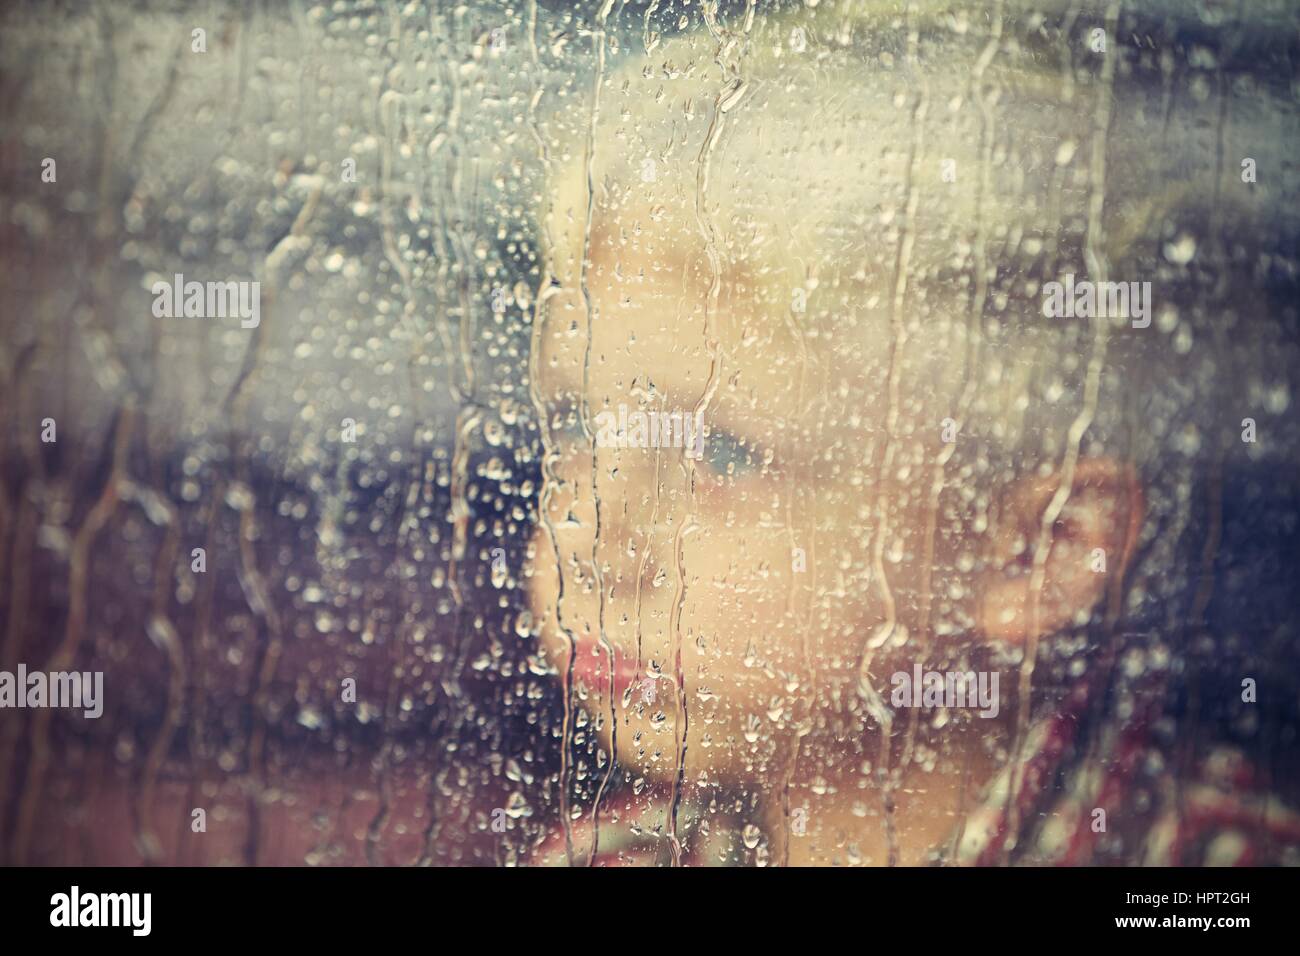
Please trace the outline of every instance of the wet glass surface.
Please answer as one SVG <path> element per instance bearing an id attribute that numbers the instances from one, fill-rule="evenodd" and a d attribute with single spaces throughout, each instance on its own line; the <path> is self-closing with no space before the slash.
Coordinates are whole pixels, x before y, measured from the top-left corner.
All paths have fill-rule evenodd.
<path id="1" fill-rule="evenodd" d="M 1292 3 L 928 3 L 477 2 L 214 4 L 200 16 L 162 3 L 21 7 L 0 12 L 0 396 L 0 861 L 19 864 L 794 865 L 1300 863 L 1300 635 L 1295 608 L 1300 438 L 1297 416 L 1297 10 Z M 90 674 L 78 707 L 52 674 Z"/>

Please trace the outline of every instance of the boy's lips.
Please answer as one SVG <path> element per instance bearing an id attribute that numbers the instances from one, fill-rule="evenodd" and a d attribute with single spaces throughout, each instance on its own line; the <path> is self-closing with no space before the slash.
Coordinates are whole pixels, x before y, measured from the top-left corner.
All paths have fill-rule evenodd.
<path id="1" fill-rule="evenodd" d="M 574 646 L 573 677 L 575 681 L 581 679 L 591 691 L 608 692 L 611 672 L 610 657 L 612 647 L 614 695 L 619 697 L 638 679 L 636 658 L 623 655 L 617 646 L 603 644 L 597 636 L 588 634 L 576 636 Z"/>
<path id="2" fill-rule="evenodd" d="M 599 840 L 594 853 L 592 845 L 594 837 L 591 812 L 585 812 L 572 823 L 571 832 L 573 844 L 572 863 L 577 866 L 612 867 L 651 867 L 669 865 L 670 855 L 665 836 L 672 805 L 670 794 L 665 790 L 651 787 L 617 813 L 612 813 L 608 804 L 602 815 L 599 830 Z M 549 832 L 536 853 L 535 862 L 550 866 L 568 865 L 565 832 L 559 821 L 552 821 Z M 697 813 L 689 802 L 684 804 L 679 816 L 683 833 L 693 829 Z"/>

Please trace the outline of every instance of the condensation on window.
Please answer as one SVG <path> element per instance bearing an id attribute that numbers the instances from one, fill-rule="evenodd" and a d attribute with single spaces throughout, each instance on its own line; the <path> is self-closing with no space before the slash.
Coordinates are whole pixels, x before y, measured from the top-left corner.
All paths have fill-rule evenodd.
<path id="1" fill-rule="evenodd" d="M 464 2 L 25 6 L 0 12 L 0 402 L 0 861 L 13 864 L 734 866 L 1299 863 L 1297 496 L 1297 13 L 1292 3 L 1040 2 L 473 1 Z"/>

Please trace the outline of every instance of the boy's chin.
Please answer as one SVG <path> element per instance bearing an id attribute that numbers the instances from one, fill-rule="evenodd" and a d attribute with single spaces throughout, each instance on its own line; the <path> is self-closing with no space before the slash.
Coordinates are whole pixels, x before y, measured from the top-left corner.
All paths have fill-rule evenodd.
<path id="1" fill-rule="evenodd" d="M 737 786 L 768 777 L 780 770 L 790 746 L 782 741 L 794 742 L 794 733 L 762 734 L 756 744 L 747 743 L 740 728 L 733 733 L 715 728 L 709 728 L 710 741 L 707 745 L 693 734 L 687 741 L 684 772 L 680 778 L 688 783 L 712 786 Z M 643 734 L 639 741 L 632 741 L 632 728 L 620 725 L 617 763 L 614 780 L 628 778 L 647 784 L 671 784 L 679 778 L 677 744 L 670 729 L 655 735 Z M 599 745 L 608 754 L 610 747 L 609 734 L 602 732 Z"/>

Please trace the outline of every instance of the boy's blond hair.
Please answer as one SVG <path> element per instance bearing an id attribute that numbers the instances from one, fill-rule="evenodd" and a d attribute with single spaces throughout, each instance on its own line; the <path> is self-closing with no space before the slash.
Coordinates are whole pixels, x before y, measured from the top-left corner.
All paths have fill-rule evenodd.
<path id="1" fill-rule="evenodd" d="M 909 357 L 909 375 L 952 386 L 944 401 L 957 405 L 972 357 L 979 357 L 972 423 L 1016 448 L 1031 434 L 1048 454 L 1056 453 L 1078 402 L 1095 337 L 1092 322 L 1044 318 L 1041 286 L 1068 272 L 1096 280 L 1152 282 L 1155 320 L 1147 330 L 1112 320 L 1104 399 L 1129 394 L 1114 381 L 1176 375 L 1192 361 L 1187 343 L 1209 301 L 1187 281 L 1210 242 L 1227 232 L 1262 249 L 1294 233 L 1295 175 L 1288 172 L 1285 104 L 1251 79 L 1243 53 L 1280 13 L 1268 4 L 1245 26 L 1235 47 L 1200 53 L 1205 68 L 1176 83 L 1168 61 L 1176 35 L 1119 15 L 1116 3 L 1002 4 L 987 15 L 927 2 L 836 4 L 777 15 L 742 15 L 685 36 L 644 42 L 591 87 L 598 98 L 551 120 L 574 144 L 567 162 L 552 159 L 544 232 L 549 266 L 560 285 L 577 290 L 593 270 L 621 268 L 632 252 L 653 268 L 696 267 L 725 286 L 731 301 L 715 318 L 796 313 L 793 320 L 846 341 L 855 329 L 889 335 L 891 321 L 938 324 L 947 346 Z M 1093 437 L 1122 428 L 1123 410 L 1110 418 L 1099 414 Z M 1248 288 L 1233 303 L 1244 310 L 1268 307 Z M 1243 360 L 1256 370 L 1270 362 L 1255 346 Z M 1246 158 L 1260 177 L 1246 183 Z"/>

